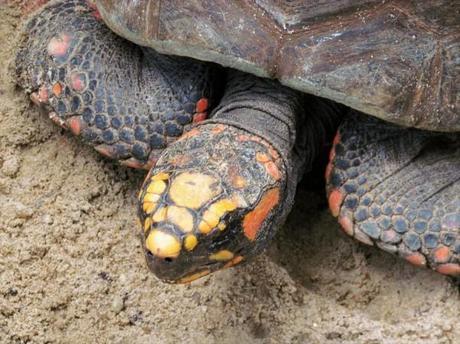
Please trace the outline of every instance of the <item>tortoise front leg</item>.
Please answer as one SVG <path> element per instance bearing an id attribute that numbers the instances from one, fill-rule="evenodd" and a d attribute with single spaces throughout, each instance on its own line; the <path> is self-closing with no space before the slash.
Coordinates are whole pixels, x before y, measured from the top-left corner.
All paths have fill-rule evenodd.
<path id="1" fill-rule="evenodd" d="M 345 233 L 369 245 L 375 245 L 384 250 L 399 255 L 417 266 L 427 266 L 441 273 L 456 276 L 460 275 L 460 134 L 443 134 L 403 128 L 369 117 L 353 113 L 347 118 L 338 131 L 331 154 L 331 160 L 326 174 L 329 203 L 333 215 L 337 217 Z"/>
<path id="2" fill-rule="evenodd" d="M 164 148 L 179 137 L 194 123 L 206 119 L 214 71 L 207 64 L 183 58 L 163 56 L 151 50 L 145 50 L 117 36 L 104 25 L 95 9 L 82 0 L 51 2 L 26 22 L 23 40 L 16 58 L 16 72 L 18 83 L 31 95 L 31 99 L 49 114 L 50 118 L 63 127 L 70 130 L 101 153 L 131 167 L 150 168 Z"/>

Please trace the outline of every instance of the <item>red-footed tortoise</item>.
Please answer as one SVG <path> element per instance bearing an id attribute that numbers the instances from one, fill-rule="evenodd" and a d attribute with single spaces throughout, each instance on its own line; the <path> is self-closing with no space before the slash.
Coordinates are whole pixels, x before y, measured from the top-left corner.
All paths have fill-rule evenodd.
<path id="1" fill-rule="evenodd" d="M 400 256 L 417 265 L 430 267 L 444 274 L 460 276 L 460 116 L 459 111 L 460 5 L 452 1 L 348 1 L 330 0 L 321 2 L 258 0 L 253 1 L 97 0 L 94 5 L 83 0 L 58 0 L 43 7 L 28 21 L 16 61 L 17 81 L 51 118 L 105 155 L 132 167 L 150 169 L 139 196 L 139 214 L 143 228 L 143 245 L 149 268 L 162 280 L 176 283 L 187 282 L 223 268 L 249 261 L 266 247 L 291 209 L 297 184 L 321 151 L 330 132 L 337 131 L 325 175 L 330 209 L 347 235 Z"/>

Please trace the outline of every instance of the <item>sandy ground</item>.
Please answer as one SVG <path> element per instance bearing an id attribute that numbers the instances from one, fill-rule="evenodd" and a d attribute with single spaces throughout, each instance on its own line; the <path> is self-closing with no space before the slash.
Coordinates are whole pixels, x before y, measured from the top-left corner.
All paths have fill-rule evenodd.
<path id="1" fill-rule="evenodd" d="M 173 286 L 160 283 L 149 272 L 145 265 L 138 238 L 135 212 L 136 194 L 144 173 L 123 168 L 102 158 L 90 148 L 82 146 L 76 138 L 56 127 L 33 107 L 21 91 L 16 89 L 7 69 L 14 53 L 20 16 L 17 10 L 0 5 L 0 54 L 1 68 L 0 91 L 0 343 L 280 343 L 460 343 L 460 300 L 458 284 L 431 271 L 420 270 L 376 249 L 363 246 L 344 236 L 326 210 L 323 193 L 301 188 L 294 211 L 268 252 L 252 263 L 245 266 L 220 272 L 186 286 Z"/>

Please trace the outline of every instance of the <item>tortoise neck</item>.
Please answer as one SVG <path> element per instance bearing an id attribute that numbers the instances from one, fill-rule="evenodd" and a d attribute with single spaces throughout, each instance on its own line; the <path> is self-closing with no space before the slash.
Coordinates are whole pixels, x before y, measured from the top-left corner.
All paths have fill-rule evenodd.
<path id="1" fill-rule="evenodd" d="M 226 89 L 219 105 L 211 115 L 213 121 L 233 125 L 257 135 L 267 141 L 277 149 L 282 156 L 287 156 L 293 149 L 296 139 L 296 124 L 302 108 L 300 94 L 292 90 L 282 86 L 276 81 L 258 78 L 247 74 L 235 71 L 229 71 Z"/>
<path id="2" fill-rule="evenodd" d="M 215 108 L 211 116 L 211 121 L 236 126 L 260 137 L 272 145 L 282 157 L 297 182 L 301 178 L 305 169 L 311 169 L 312 162 L 322 149 L 329 134 L 337 128 L 340 113 L 339 107 L 328 101 L 301 93 L 280 85 L 277 81 L 259 78 L 251 75 L 236 71 L 229 71 L 227 85 L 219 106 Z"/>

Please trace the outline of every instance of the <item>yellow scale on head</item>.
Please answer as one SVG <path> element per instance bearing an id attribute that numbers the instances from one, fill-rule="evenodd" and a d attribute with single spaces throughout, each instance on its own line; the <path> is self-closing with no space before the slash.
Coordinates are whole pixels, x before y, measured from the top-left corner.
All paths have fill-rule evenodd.
<path id="1" fill-rule="evenodd" d="M 237 209 L 237 204 L 234 200 L 228 199 L 222 199 L 210 205 L 208 209 L 203 213 L 203 217 L 198 227 L 200 232 L 204 234 L 208 234 L 212 229 L 217 227 L 221 230 L 225 229 L 225 224 L 219 222 L 223 215 L 228 212 Z"/>
<path id="2" fill-rule="evenodd" d="M 211 260 L 220 261 L 226 261 L 231 259 L 235 256 L 234 255 L 231 251 L 226 250 L 222 250 L 210 255 L 209 257 Z"/>
<path id="3" fill-rule="evenodd" d="M 144 228 L 146 232 L 156 223 L 167 221 L 175 225 L 184 233 L 190 233 L 185 236 L 183 243 L 185 249 L 191 251 L 198 245 L 198 237 L 192 233 L 194 226 L 194 219 L 192 210 L 197 210 L 205 204 L 219 195 L 223 191 L 217 179 L 209 175 L 198 173 L 185 172 L 178 175 L 170 181 L 169 198 L 174 204 L 158 208 L 158 203 L 167 188 L 166 180 L 171 177 L 166 173 L 160 173 L 151 177 L 151 182 L 147 187 L 144 199 L 143 209 L 149 216 L 144 223 Z M 225 198 L 217 201 L 209 206 L 204 212 L 198 227 L 199 233 L 208 234 L 214 227 L 224 231 L 226 224 L 220 220 L 227 212 L 235 210 L 238 206 L 238 200 Z M 176 256 L 180 254 L 180 239 L 171 234 L 167 234 L 158 229 L 154 229 L 148 236 L 146 240 L 146 246 L 153 254 L 163 256 L 167 255 Z M 221 251 L 210 256 L 214 260 L 231 260 L 234 254 L 229 251 Z M 176 248 L 179 243 L 179 249 Z"/>
<path id="4" fill-rule="evenodd" d="M 158 201 L 162 198 L 161 197 L 167 186 L 165 181 L 169 178 L 168 174 L 163 172 L 158 174 L 151 177 L 151 181 L 146 190 L 143 200 L 143 209 L 146 214 L 150 214 L 156 209 Z"/>

